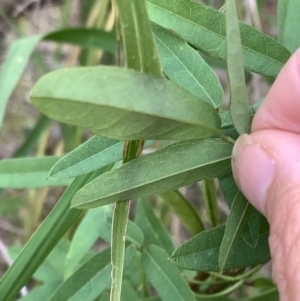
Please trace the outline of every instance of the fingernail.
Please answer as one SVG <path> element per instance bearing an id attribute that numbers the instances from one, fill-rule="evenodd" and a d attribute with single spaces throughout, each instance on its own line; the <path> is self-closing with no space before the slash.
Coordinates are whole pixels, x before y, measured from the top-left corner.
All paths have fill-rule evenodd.
<path id="1" fill-rule="evenodd" d="M 265 207 L 267 192 L 273 180 L 275 172 L 275 162 L 267 152 L 263 148 L 261 145 L 254 143 L 249 135 L 243 134 L 239 138 L 235 144 L 232 155 L 232 168 L 235 180 L 236 180 L 237 184 L 245 196 L 261 213 L 265 214 Z"/>

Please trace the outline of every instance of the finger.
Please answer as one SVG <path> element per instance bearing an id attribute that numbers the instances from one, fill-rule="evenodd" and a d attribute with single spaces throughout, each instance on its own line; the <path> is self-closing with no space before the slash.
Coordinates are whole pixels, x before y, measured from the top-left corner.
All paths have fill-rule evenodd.
<path id="1" fill-rule="evenodd" d="M 278 130 L 263 130 L 247 135 L 242 135 L 236 145 L 233 154 L 233 169 L 238 185 L 250 202 L 265 214 L 270 224 L 270 245 L 271 255 L 273 262 L 273 276 L 274 280 L 278 286 L 282 301 L 295 301 L 300 299 L 298 298 L 300 278 L 300 233 L 300 137 L 298 134 L 290 133 Z"/>
<path id="2" fill-rule="evenodd" d="M 300 75 L 300 48 L 295 54 L 291 57 L 278 76 L 261 106 L 255 116 L 252 123 L 252 131 L 256 131 L 264 129 L 278 129 L 296 133 L 300 133 Z"/>

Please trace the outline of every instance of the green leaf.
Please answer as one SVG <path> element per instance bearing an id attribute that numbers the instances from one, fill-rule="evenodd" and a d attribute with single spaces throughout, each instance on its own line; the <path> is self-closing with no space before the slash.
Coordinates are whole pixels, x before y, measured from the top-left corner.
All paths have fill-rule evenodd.
<path id="1" fill-rule="evenodd" d="M 177 300 L 180 301 L 195 301 L 195 298 L 187 284 L 183 279 L 179 271 L 168 259 L 168 254 L 164 250 L 157 246 L 152 245 L 145 250 L 142 255 L 142 264 L 145 271 L 147 277 L 163 301 Z"/>
<path id="2" fill-rule="evenodd" d="M 55 164 L 51 169 L 49 173 L 49 177 L 55 179 L 62 179 L 71 178 L 83 174 L 90 172 L 116 162 L 122 159 L 123 153 L 124 142 L 107 138 L 97 136 L 93 136 L 93 137 L 66 155 L 57 162 Z M 146 148 L 154 143 L 152 141 L 148 141 L 144 144 Z"/>
<path id="3" fill-rule="evenodd" d="M 165 227 L 162 222 L 155 214 L 152 207 L 151 203 L 147 200 L 139 200 L 136 205 L 135 223 L 139 226 L 143 233 L 145 238 L 144 246 L 148 246 L 152 244 L 158 245 L 166 251 L 170 256 L 174 250 L 174 246 L 169 233 Z"/>
<path id="4" fill-rule="evenodd" d="M 283 45 L 292 53 L 298 49 L 300 45 L 300 31 L 298 30 L 299 26 L 300 8 L 300 2 L 297 0 L 279 0 L 278 5 L 278 26 L 279 31 L 278 38 L 279 42 Z"/>
<path id="5" fill-rule="evenodd" d="M 126 281 L 123 281 L 122 288 L 121 300 L 124 301 L 141 301 L 141 300 L 138 295 L 136 290 L 135 290 L 131 284 L 128 280 L 124 280 Z"/>
<path id="6" fill-rule="evenodd" d="M 255 248 L 257 244 L 259 239 L 260 227 L 260 222 L 261 218 L 265 218 L 254 208 L 253 208 L 252 212 L 246 225 L 245 226 L 244 230 L 242 231 L 241 235 L 244 241 L 251 247 Z"/>
<path id="7" fill-rule="evenodd" d="M 51 212 L 28 242 L 16 260 L 1 279 L 0 286 L 0 301 L 13 301 L 18 294 L 22 287 L 28 283 L 34 273 L 51 251 L 54 248 L 61 238 L 77 219 L 80 215 L 82 211 L 78 210 L 70 209 L 70 202 L 76 191 L 94 177 L 106 171 L 104 168 L 94 173 L 79 177 L 75 179 L 65 192 Z"/>
<path id="8" fill-rule="evenodd" d="M 249 246 L 254 248 L 257 245 L 260 231 L 259 230 L 261 222 L 266 222 L 266 220 L 255 208 L 252 213 L 246 226 L 241 235 L 244 240 Z M 239 190 L 233 178 L 232 173 L 229 174 L 224 176 L 219 179 L 219 182 L 221 190 L 230 209 Z"/>
<path id="9" fill-rule="evenodd" d="M 160 193 L 176 189 L 180 187 L 185 186 L 206 178 L 213 178 L 227 171 L 231 165 L 230 161 L 232 145 L 219 139 L 206 139 L 208 140 L 179 142 L 163 148 L 153 153 L 145 155 L 139 158 L 127 163 L 121 167 L 105 174 L 99 177 L 86 186 L 77 193 L 72 202 L 72 207 L 87 208 L 96 207 L 126 199 L 136 198 L 149 195 L 153 193 Z M 104 187 L 100 190 L 99 191 L 99 187 Z"/>
<path id="10" fill-rule="evenodd" d="M 144 241 L 144 235 L 142 231 L 134 221 L 133 223 L 130 219 L 128 222 L 127 228 L 126 239 L 134 244 L 139 247 L 140 247 L 143 245 Z"/>
<path id="11" fill-rule="evenodd" d="M 252 205 L 246 199 L 241 192 L 238 192 L 235 198 L 231 208 L 229 216 L 226 223 L 224 236 L 221 244 L 219 254 L 219 258 L 220 270 L 223 270 L 231 255 L 237 243 L 239 238 L 247 223 L 254 209 Z"/>
<path id="12" fill-rule="evenodd" d="M 221 103 L 223 99 L 223 91 L 220 83 L 215 73 L 196 50 L 191 47 L 182 39 L 171 32 L 153 23 L 152 27 L 155 38 L 160 59 L 164 73 L 174 82 L 181 86 L 196 96 L 212 105 L 213 107 L 217 108 Z"/>
<path id="13" fill-rule="evenodd" d="M 1 160 L 0 163 L 0 188 L 37 188 L 55 186 L 66 186 L 70 184 L 72 180 L 57 180 L 47 179 L 50 168 L 61 158 L 58 157 L 42 157 L 38 158 L 21 158 Z"/>
<path id="14" fill-rule="evenodd" d="M 21 75 L 26 66 L 30 56 L 32 53 L 35 47 L 40 40 L 42 36 L 33 36 L 33 37 L 21 39 L 13 43 L 9 50 L 3 65 L 1 69 L 0 78 L 0 125 L 1 127 L 4 115 L 7 102 L 13 90 L 18 82 Z"/>
<path id="15" fill-rule="evenodd" d="M 238 132 L 241 134 L 250 132 L 250 115 L 249 104 L 246 87 L 245 80 L 244 66 L 243 51 L 242 47 L 238 20 L 235 0 L 226 0 L 226 49 L 227 65 L 230 90 L 230 111 L 233 124 Z"/>
<path id="16" fill-rule="evenodd" d="M 107 214 L 111 212 L 111 206 L 101 206 L 103 207 L 93 209 L 88 211 L 84 217 L 80 224 L 77 228 L 72 240 L 69 251 L 67 255 L 64 273 L 65 279 L 70 277 L 74 272 L 78 266 L 78 265 L 87 252 L 89 251 L 99 237 L 99 234 L 106 224 L 107 223 L 106 218 Z"/>
<path id="17" fill-rule="evenodd" d="M 120 68 L 100 66 L 101 67 L 78 68 L 59 70 L 46 75 L 40 79 L 31 92 L 31 100 L 37 108 L 48 116 L 62 122 L 86 128 L 99 135 L 115 139 L 125 140 L 154 139 L 181 140 L 200 139 L 219 132 L 220 120 L 216 111 L 208 104 L 171 82 L 164 79 L 145 74 L 132 70 L 128 70 Z"/>
<path id="18" fill-rule="evenodd" d="M 92 301 L 105 289 L 110 286 L 111 280 L 110 247 L 101 252 L 96 255 L 81 267 L 68 279 L 60 286 L 50 299 L 49 301 L 63 301 L 79 300 Z M 125 268 L 131 263 L 133 259 L 136 254 L 136 250 L 134 246 L 130 246 L 126 248 L 126 261 Z"/>
<path id="19" fill-rule="evenodd" d="M 117 49 L 117 45 L 115 36 L 115 32 L 107 32 L 103 30 L 92 28 L 68 28 L 60 30 L 51 32 L 43 36 L 43 41 L 52 41 L 58 43 L 66 43 L 75 45 L 90 49 L 97 48 L 109 53 L 115 53 Z"/>
<path id="20" fill-rule="evenodd" d="M 168 205 L 180 220 L 183 225 L 190 231 L 193 236 L 197 234 L 205 229 L 203 224 L 201 220 L 194 207 L 190 203 L 189 201 L 184 198 L 180 192 L 176 191 L 172 191 L 160 194 L 160 198 Z"/>
<path id="21" fill-rule="evenodd" d="M 230 171 L 231 172 L 221 177 L 219 177 L 219 184 L 224 197 L 229 209 L 231 208 L 235 198 L 239 190 L 238 186 L 236 184 L 235 180 L 234 180 L 232 172 Z"/>
<path id="22" fill-rule="evenodd" d="M 117 140 L 114 140 L 97 136 L 93 136 L 93 137 L 66 155 L 57 162 L 55 164 L 51 169 L 49 173 L 49 177 L 55 179 L 61 179 L 70 178 L 93 171 L 98 168 L 100 168 L 115 162 L 122 159 L 122 155 L 123 147 L 124 143 Z"/>
<path id="23" fill-rule="evenodd" d="M 220 271 L 218 258 L 219 256 L 220 247 L 225 231 L 225 226 L 219 227 L 204 231 L 192 238 L 175 250 L 171 257 L 171 261 L 175 263 L 180 268 L 199 271 Z M 240 236 L 232 252 L 231 256 L 225 265 L 224 269 L 229 269 L 240 268 L 265 263 L 270 260 L 270 255 L 268 242 L 269 230 L 261 227 L 259 242 L 255 248 L 250 247 Z"/>
<path id="24" fill-rule="evenodd" d="M 149 16 L 151 21 L 174 32 L 204 53 L 213 58 L 224 61 L 226 60 L 226 45 L 225 14 L 212 8 L 191 0 L 171 0 L 167 1 L 155 0 L 147 0 L 147 5 Z M 239 21 L 243 49 L 245 69 L 267 76 L 275 77 L 279 72 L 290 55 L 290 52 L 280 44 L 270 37 L 258 31 L 252 27 Z"/>

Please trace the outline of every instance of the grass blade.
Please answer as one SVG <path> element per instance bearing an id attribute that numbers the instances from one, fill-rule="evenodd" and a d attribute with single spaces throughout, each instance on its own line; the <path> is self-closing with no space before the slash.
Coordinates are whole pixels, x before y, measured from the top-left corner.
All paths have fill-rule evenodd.
<path id="1" fill-rule="evenodd" d="M 53 165 L 61 158 L 58 157 L 42 157 L 38 158 L 21 158 L 1 160 L 0 163 L 0 188 L 37 188 L 55 186 L 66 186 L 70 184 L 72 180 L 55 180 L 47 179 L 49 171 Z"/>
<path id="2" fill-rule="evenodd" d="M 33 36 L 33 37 L 21 39 L 13 43 L 9 50 L 4 63 L 1 69 L 0 78 L 0 126 L 2 125 L 3 119 L 5 112 L 6 105 L 18 81 L 21 76 L 34 49 L 41 38 L 41 36 Z"/>

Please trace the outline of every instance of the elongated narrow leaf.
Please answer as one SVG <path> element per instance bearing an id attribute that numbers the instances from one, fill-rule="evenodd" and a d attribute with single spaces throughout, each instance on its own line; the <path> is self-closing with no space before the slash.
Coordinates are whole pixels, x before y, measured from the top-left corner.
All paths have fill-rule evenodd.
<path id="1" fill-rule="evenodd" d="M 48 33 L 42 37 L 44 41 L 52 41 L 58 43 L 67 43 L 79 46 L 89 49 L 96 48 L 103 49 L 103 51 L 110 53 L 115 53 L 117 49 L 117 45 L 114 32 L 107 32 L 103 30 L 91 28 L 68 28 Z"/>
<path id="2" fill-rule="evenodd" d="M 51 169 L 49 173 L 49 177 L 56 179 L 62 179 L 71 178 L 83 174 L 90 172 L 116 162 L 122 159 L 123 153 L 124 142 L 120 142 L 120 141 L 97 136 L 93 136 L 93 137 L 66 155 L 57 162 L 55 164 Z M 145 143 L 145 148 L 153 144 L 152 140 Z"/>
<path id="3" fill-rule="evenodd" d="M 235 0 L 226 0 L 226 49 L 227 65 L 230 90 L 230 111 L 233 124 L 238 132 L 241 134 L 250 132 L 250 116 L 249 103 L 246 89 L 244 69 L 244 64 L 243 53 L 240 34 Z"/>
<path id="4" fill-rule="evenodd" d="M 157 246 L 153 245 L 148 247 L 142 255 L 142 264 L 145 271 L 147 277 L 163 301 L 175 300 L 182 301 L 195 301 L 195 298 L 187 284 L 183 279 L 179 271 L 168 259 L 168 254 L 164 250 Z"/>
<path id="5" fill-rule="evenodd" d="M 100 229 L 105 227 L 106 222 L 106 217 L 107 213 L 112 211 L 110 206 L 105 206 L 93 209 L 88 211 L 78 227 L 77 228 L 72 240 L 66 260 L 64 274 L 66 279 L 77 269 L 78 265 L 81 260 L 94 244 L 99 237 L 99 232 L 102 230 Z"/>
<path id="6" fill-rule="evenodd" d="M 200 271 L 220 271 L 219 262 L 218 260 L 221 243 L 225 232 L 225 226 L 219 227 L 204 231 L 195 236 L 175 250 L 171 257 L 171 261 L 175 263 L 179 267 L 184 269 Z M 224 269 L 230 269 L 251 266 L 267 262 L 270 258 L 268 240 L 269 232 L 267 228 L 261 229 L 258 245 L 254 249 L 247 245 L 242 238 L 239 238 L 233 251 L 231 256 L 225 265 Z"/>
<path id="7" fill-rule="evenodd" d="M 120 140 L 158 139 L 177 140 L 200 139 L 216 133 L 220 127 L 220 120 L 216 111 L 208 104 L 171 82 L 164 79 L 134 71 L 120 68 L 100 66 L 100 67 L 65 69 L 56 71 L 45 76 L 36 84 L 31 93 L 31 100 L 38 109 L 50 117 L 66 123 L 86 128 L 99 135 Z"/>
<path id="8" fill-rule="evenodd" d="M 295 52 L 300 45 L 300 31 L 296 29 L 299 27 L 300 7 L 300 2 L 297 0 L 279 0 L 278 5 L 279 34 L 278 36 L 279 42 L 281 42 L 291 53 Z"/>
<path id="9" fill-rule="evenodd" d="M 1 126 L 3 119 L 7 102 L 16 85 L 26 66 L 29 58 L 33 51 L 35 47 L 41 38 L 41 36 L 33 36 L 33 37 L 21 39 L 13 43 L 9 50 L 4 63 L 1 69 L 0 78 L 0 126 Z"/>
<path id="10" fill-rule="evenodd" d="M 170 256 L 174 250 L 174 245 L 172 241 L 169 233 L 165 227 L 162 222 L 155 214 L 149 200 L 139 200 L 136 206 L 135 222 L 139 227 L 143 231 L 145 239 L 144 245 L 147 246 L 153 244 L 157 245 L 164 249 Z"/>
<path id="11" fill-rule="evenodd" d="M 251 215 L 254 209 L 252 205 L 246 199 L 241 192 L 238 192 L 235 198 L 231 208 L 229 216 L 226 223 L 224 236 L 220 247 L 219 258 L 219 262 L 221 271 L 223 270 L 233 251 L 235 246 Z"/>
<path id="12" fill-rule="evenodd" d="M 194 235 L 195 235 L 204 230 L 205 229 L 203 224 L 199 216 L 196 211 L 190 203 L 184 198 L 180 192 L 176 191 L 170 191 L 172 192 L 168 192 L 161 194 L 160 195 L 161 199 L 169 206 L 178 217 L 183 225 Z"/>
<path id="13" fill-rule="evenodd" d="M 216 108 L 221 104 L 223 97 L 223 91 L 220 83 L 215 73 L 195 49 L 190 46 L 182 39 L 171 32 L 153 23 L 152 27 L 156 42 L 160 59 L 164 73 L 173 81 L 201 99 L 206 101 Z"/>
<path id="14" fill-rule="evenodd" d="M 255 208 L 252 213 L 244 230 L 241 235 L 245 242 L 251 247 L 256 247 L 259 238 L 259 234 L 260 222 L 265 223 L 266 220 Z M 230 209 L 239 190 L 235 182 L 231 173 L 230 174 L 222 177 L 219 180 L 221 190 Z"/>
<path id="15" fill-rule="evenodd" d="M 155 193 L 161 193 L 191 184 L 205 178 L 211 178 L 221 174 L 230 168 L 230 158 L 232 149 L 232 145 L 221 140 L 217 139 L 209 139 L 201 141 L 192 141 L 180 142 L 170 145 L 155 152 L 141 157 L 130 162 L 117 169 L 97 178 L 78 192 L 72 202 L 72 207 L 89 208 L 116 202 L 121 200 L 141 197 Z"/>
<path id="16" fill-rule="evenodd" d="M 61 158 L 58 157 L 42 157 L 38 158 L 25 158 L 9 159 L 0 161 L 0 188 L 37 188 L 55 186 L 66 186 L 70 184 L 72 180 L 57 180 L 47 179 L 49 171 L 53 165 Z"/>
<path id="17" fill-rule="evenodd" d="M 124 143 L 117 140 L 114 140 L 97 136 L 93 136 L 93 137 L 69 153 L 58 161 L 51 169 L 49 173 L 49 177 L 52 178 L 60 179 L 73 177 L 90 172 L 94 170 L 115 162 L 122 159 L 122 152 Z"/>
<path id="18" fill-rule="evenodd" d="M 213 58 L 224 61 L 226 60 L 225 23 L 225 15 L 221 12 L 192 0 L 171 0 L 167 1 L 155 0 L 147 0 L 149 17 L 151 21 L 161 26 L 171 30 L 196 47 L 202 52 Z M 277 75 L 290 55 L 288 50 L 270 37 L 258 31 L 252 27 L 241 22 L 239 22 L 242 41 L 245 69 L 264 75 L 274 77 Z"/>
<path id="19" fill-rule="evenodd" d="M 70 209 L 70 203 L 71 199 L 77 190 L 89 181 L 106 170 L 105 169 L 101 169 L 96 172 L 76 178 L 65 192 L 57 204 L 26 245 L 16 260 L 2 278 L 0 284 L 0 301 L 13 301 L 21 289 L 31 278 L 34 273 L 61 238 L 81 214 L 81 210 L 76 210 Z"/>
<path id="20" fill-rule="evenodd" d="M 109 288 L 111 281 L 110 273 L 111 275 L 110 252 L 112 251 L 108 248 L 101 252 L 96 255 L 81 267 L 68 279 L 60 286 L 50 299 L 49 301 L 73 301 L 78 300 L 93 301 L 104 289 Z M 128 246 L 125 254 L 127 267 L 131 263 L 133 259 L 136 254 L 136 250 L 134 246 Z"/>

